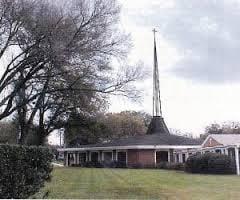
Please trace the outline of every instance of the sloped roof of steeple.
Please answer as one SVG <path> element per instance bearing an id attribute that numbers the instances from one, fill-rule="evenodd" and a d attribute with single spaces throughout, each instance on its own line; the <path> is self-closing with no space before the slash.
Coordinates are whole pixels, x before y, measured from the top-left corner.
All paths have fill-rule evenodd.
<path id="1" fill-rule="evenodd" d="M 170 134 L 168 129 L 164 121 L 163 117 L 159 116 L 153 116 L 153 117 L 149 125 L 147 132 L 148 136 L 150 134 Z"/>

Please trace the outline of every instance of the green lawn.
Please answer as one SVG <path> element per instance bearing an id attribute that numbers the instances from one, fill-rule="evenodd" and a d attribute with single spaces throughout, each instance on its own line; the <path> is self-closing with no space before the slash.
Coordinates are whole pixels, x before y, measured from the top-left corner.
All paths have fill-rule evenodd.
<path id="1" fill-rule="evenodd" d="M 200 199 L 204 200 L 206 199 L 227 200 L 240 198 L 240 177 L 227 175 L 193 175 L 180 172 L 160 170 L 124 169 L 110 169 L 64 168 L 55 168 L 53 172 L 53 178 L 51 182 L 47 184 L 41 193 L 36 196 L 40 198 L 43 192 L 49 191 L 49 195 L 48 198 L 88 198 L 93 199 L 100 198 L 115 199 L 119 198 L 124 199 L 124 198 L 131 199 L 169 199 L 167 200 L 178 199 L 188 200 Z"/>

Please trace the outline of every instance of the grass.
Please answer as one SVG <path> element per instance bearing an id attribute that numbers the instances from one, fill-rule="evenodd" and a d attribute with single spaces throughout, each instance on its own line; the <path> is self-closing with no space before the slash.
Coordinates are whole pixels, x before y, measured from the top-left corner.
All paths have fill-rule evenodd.
<path id="1" fill-rule="evenodd" d="M 47 198 L 70 198 L 105 199 L 146 199 L 189 200 L 203 200 L 208 199 L 212 200 L 239 199 L 240 195 L 240 177 L 232 175 L 194 175 L 181 172 L 163 170 L 137 169 L 105 169 L 83 168 L 55 168 L 53 172 L 53 177 L 51 182 L 47 183 L 45 187 L 36 197 L 41 198 L 46 191 L 50 192 Z"/>

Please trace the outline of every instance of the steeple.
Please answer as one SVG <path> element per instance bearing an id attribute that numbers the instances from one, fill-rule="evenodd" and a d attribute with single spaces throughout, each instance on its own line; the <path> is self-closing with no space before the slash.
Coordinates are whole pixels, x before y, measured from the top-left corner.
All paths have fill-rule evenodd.
<path id="1" fill-rule="evenodd" d="M 153 70 L 153 117 L 149 125 L 148 129 L 147 134 L 156 134 L 154 133 L 161 134 L 169 134 L 169 131 L 166 125 L 162 116 L 161 104 L 160 93 L 159 77 L 158 62 L 157 57 L 156 38 L 156 32 L 158 32 L 154 29 L 153 28 L 154 40 L 154 51 Z"/>
<path id="2" fill-rule="evenodd" d="M 154 59 L 153 64 L 154 62 L 153 75 L 153 116 L 162 116 L 161 104 L 160 95 L 159 77 L 158 64 L 157 55 L 156 42 L 156 38 L 155 33 L 158 32 L 154 29 L 153 28 L 154 40 Z"/>

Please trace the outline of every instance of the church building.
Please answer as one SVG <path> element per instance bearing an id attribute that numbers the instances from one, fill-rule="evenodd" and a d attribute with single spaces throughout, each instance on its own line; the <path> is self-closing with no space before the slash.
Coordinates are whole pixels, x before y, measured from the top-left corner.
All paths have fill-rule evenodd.
<path id="1" fill-rule="evenodd" d="M 159 78 L 155 33 L 154 29 L 154 58 L 153 81 L 153 115 L 146 134 L 139 136 L 133 136 L 126 138 L 118 139 L 108 142 L 81 146 L 76 148 L 64 148 L 58 149 L 58 151 L 64 153 L 65 166 L 80 165 L 80 166 L 87 162 L 93 162 L 110 163 L 114 161 L 122 163 L 125 167 L 156 167 L 160 162 L 179 163 L 184 163 L 191 154 L 200 153 L 213 152 L 228 155 L 236 162 L 236 173 L 240 175 L 239 159 L 240 139 L 240 135 L 234 134 L 209 135 L 203 142 L 198 139 L 189 138 L 172 134 L 170 133 L 162 115 L 160 95 Z"/>
<path id="2" fill-rule="evenodd" d="M 134 167 L 138 166 L 147 167 L 153 167 L 162 162 L 185 162 L 189 155 L 196 149 L 200 148 L 200 141 L 195 139 L 170 134 L 162 116 L 160 95 L 159 78 L 155 33 L 154 29 L 154 58 L 153 81 L 153 116 L 146 135 L 140 136 L 134 136 L 122 139 L 119 139 L 109 142 L 91 145 L 86 145 L 76 148 L 70 148 L 60 149 L 58 150 L 64 152 L 65 158 L 65 165 L 68 166 L 74 164 L 79 164 L 90 161 L 95 162 L 105 162 L 118 161 L 124 163 L 128 167 Z M 182 153 L 177 153 L 180 149 Z"/>

